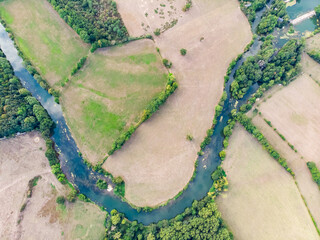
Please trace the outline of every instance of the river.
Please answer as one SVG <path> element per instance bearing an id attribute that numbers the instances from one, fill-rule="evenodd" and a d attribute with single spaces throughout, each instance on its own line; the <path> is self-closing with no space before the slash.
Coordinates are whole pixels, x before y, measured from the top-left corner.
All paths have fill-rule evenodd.
<path id="1" fill-rule="evenodd" d="M 100 190 L 95 185 L 97 178 L 102 176 L 88 168 L 79 155 L 79 151 L 75 142 L 66 124 L 60 104 L 55 103 L 54 98 L 46 92 L 28 72 L 23 65 L 23 61 L 9 36 L 4 27 L 0 23 L 0 45 L 12 66 L 16 75 L 21 81 L 24 87 L 30 91 L 33 96 L 37 98 L 52 118 L 56 125 L 52 138 L 56 144 L 56 148 L 60 155 L 61 166 L 69 181 L 75 185 L 79 190 L 97 204 L 106 208 L 109 213 L 112 209 L 116 209 L 120 212 L 124 213 L 129 220 L 136 220 L 144 224 L 150 224 L 165 219 L 170 219 L 183 212 L 186 207 L 190 207 L 193 201 L 202 199 L 207 193 L 213 183 L 211 176 L 212 173 L 220 163 L 220 159 L 218 154 L 223 148 L 222 143 L 223 139 L 222 132 L 223 128 L 227 125 L 230 111 L 234 109 L 235 101 L 230 98 L 229 89 L 233 79 L 233 75 L 236 70 L 248 56 L 254 55 L 259 51 L 260 43 L 257 39 L 250 49 L 237 64 L 230 75 L 230 79 L 227 83 L 225 88 L 228 94 L 220 120 L 215 127 L 211 143 L 207 146 L 204 156 L 200 157 L 197 169 L 197 174 L 194 180 L 190 182 L 189 186 L 177 200 L 171 201 L 166 205 L 150 212 L 139 212 L 111 192 Z M 256 83 L 248 92 L 241 101 L 239 101 L 238 106 L 245 102 L 258 87 Z M 258 12 L 256 20 L 252 26 L 253 32 L 263 12 Z"/>

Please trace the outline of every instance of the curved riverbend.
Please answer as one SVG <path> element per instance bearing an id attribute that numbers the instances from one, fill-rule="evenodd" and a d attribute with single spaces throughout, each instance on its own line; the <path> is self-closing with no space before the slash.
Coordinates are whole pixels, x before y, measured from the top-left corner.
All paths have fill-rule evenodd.
<path id="1" fill-rule="evenodd" d="M 193 201 L 202 199 L 207 193 L 213 183 L 211 176 L 212 173 L 220 163 L 220 159 L 218 154 L 222 149 L 222 145 L 223 137 L 221 133 L 223 129 L 227 124 L 230 112 L 234 107 L 235 101 L 230 98 L 229 89 L 233 79 L 233 75 L 236 69 L 241 65 L 245 58 L 256 54 L 261 44 L 256 40 L 250 49 L 237 64 L 230 75 L 230 79 L 225 87 L 228 94 L 220 120 L 215 127 L 211 142 L 207 148 L 204 156 L 200 157 L 196 177 L 189 185 L 182 195 L 176 201 L 171 201 L 166 205 L 150 212 L 139 212 L 128 204 L 112 193 L 100 190 L 95 185 L 97 178 L 102 176 L 88 168 L 79 155 L 79 151 L 75 142 L 73 139 L 64 119 L 62 110 L 60 105 L 56 104 L 53 97 L 46 92 L 28 72 L 23 65 L 23 60 L 19 57 L 18 52 L 14 46 L 13 42 L 9 37 L 4 27 L 0 24 L 0 45 L 11 64 L 17 77 L 19 77 L 24 87 L 30 91 L 33 96 L 37 98 L 48 112 L 55 123 L 56 127 L 52 138 L 56 144 L 56 148 L 60 155 L 61 166 L 69 181 L 73 183 L 79 190 L 97 204 L 105 207 L 109 212 L 113 209 L 117 209 L 120 212 L 124 213 L 129 220 L 136 220 L 144 224 L 150 224 L 165 219 L 170 219 L 183 212 L 185 208 L 191 206 Z M 238 107 L 247 100 L 253 92 L 255 92 L 258 86 L 254 85 L 242 100 L 238 103 Z M 261 16 L 262 12 L 257 14 L 257 19 L 252 26 L 254 30 Z"/>

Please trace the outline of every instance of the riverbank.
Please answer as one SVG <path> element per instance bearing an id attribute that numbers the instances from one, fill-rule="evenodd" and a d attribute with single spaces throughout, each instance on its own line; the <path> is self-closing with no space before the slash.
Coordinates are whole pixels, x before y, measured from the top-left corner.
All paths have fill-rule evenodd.
<path id="1" fill-rule="evenodd" d="M 195 1 L 194 6 L 176 25 L 155 38 L 156 45 L 161 49 L 162 56 L 170 60 L 173 64 L 171 71 L 176 75 L 179 87 L 175 93 L 160 110 L 150 119 L 140 126 L 130 140 L 118 151 L 108 158 L 103 168 L 110 172 L 115 176 L 120 176 L 126 181 L 126 200 L 138 206 L 156 206 L 173 197 L 184 188 L 191 178 L 194 172 L 194 166 L 201 143 L 206 135 L 206 131 L 211 127 L 215 109 L 211 106 L 217 106 L 223 92 L 224 76 L 230 62 L 237 56 L 252 39 L 249 23 L 239 8 L 237 0 L 227 3 L 220 1 L 215 1 L 211 3 L 201 4 Z M 140 25 L 132 26 L 132 22 L 121 11 L 123 2 L 119 2 L 119 10 L 126 25 L 130 25 L 129 29 L 135 28 L 139 31 Z M 146 14 L 137 4 L 132 11 L 140 15 Z M 181 56 L 180 51 L 181 47 L 187 49 L 187 56 Z M 239 23 L 238 27 L 233 24 L 235 17 Z M 192 141 L 186 139 L 188 134 L 192 136 Z M 212 28 L 211 22 L 215 22 L 216 27 Z M 152 17 L 152 13 L 148 11 L 148 18 Z M 179 42 L 173 39 L 182 39 Z M 220 36 L 219 40 L 215 36 Z"/>

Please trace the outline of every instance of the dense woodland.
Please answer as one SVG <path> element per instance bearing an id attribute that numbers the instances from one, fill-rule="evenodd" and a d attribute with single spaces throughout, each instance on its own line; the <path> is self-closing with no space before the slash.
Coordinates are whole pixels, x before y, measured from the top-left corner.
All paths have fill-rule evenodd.
<path id="1" fill-rule="evenodd" d="M 242 11 L 244 12 L 248 19 L 251 24 L 255 19 L 256 17 L 256 12 L 263 9 L 265 6 L 270 0 L 239 0 L 241 8 Z"/>
<path id="2" fill-rule="evenodd" d="M 275 0 L 271 5 L 269 9 L 266 10 L 263 14 L 262 18 L 257 27 L 257 34 L 261 35 L 265 35 L 272 32 L 276 27 L 280 28 L 284 26 L 289 23 L 289 17 L 287 14 L 286 9 L 286 5 L 283 0 Z"/>
<path id="3" fill-rule="evenodd" d="M 297 40 L 290 40 L 279 50 L 275 50 L 272 44 L 272 36 L 268 36 L 265 40 L 261 47 L 261 49 L 257 55 L 252 57 L 248 57 L 246 61 L 242 65 L 234 74 L 235 79 L 231 85 L 232 98 L 241 99 L 248 90 L 250 86 L 256 83 L 265 83 L 271 85 L 278 83 L 286 85 L 298 72 L 298 65 L 297 65 L 301 58 L 300 54 L 302 53 L 303 44 Z"/>
<path id="4" fill-rule="evenodd" d="M 117 6 L 115 2 L 111 0 L 48 0 L 66 23 L 73 28 L 86 43 L 94 43 L 100 45 L 100 47 L 107 46 L 127 40 L 128 34 L 126 29 L 117 10 Z"/>
<path id="5" fill-rule="evenodd" d="M 0 51 L 0 124 L 0 137 L 9 136 L 19 132 L 26 132 L 35 129 L 40 129 L 46 133 L 47 126 L 50 130 L 53 125 L 52 121 L 47 119 L 46 112 L 43 116 L 41 111 L 45 111 L 35 98 L 32 97 L 29 91 L 22 86 L 18 78 L 15 77 L 12 67 L 1 50 Z"/>

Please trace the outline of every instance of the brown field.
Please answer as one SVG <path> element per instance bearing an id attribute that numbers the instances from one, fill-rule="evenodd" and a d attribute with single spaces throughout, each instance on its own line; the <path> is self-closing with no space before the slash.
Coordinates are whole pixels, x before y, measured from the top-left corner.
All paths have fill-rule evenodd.
<path id="1" fill-rule="evenodd" d="M 216 201 L 223 218 L 234 235 L 236 240 L 265 240 L 273 240 L 294 239 L 298 240 L 313 239 L 319 239 L 319 237 L 306 207 L 301 197 L 298 189 L 293 179 L 262 147 L 242 126 L 237 125 L 234 130 L 227 152 L 227 156 L 222 165 L 226 172 L 229 183 L 229 191 L 218 197 Z"/>
<path id="2" fill-rule="evenodd" d="M 86 55 L 89 50 L 89 44 L 84 44 L 76 32 L 70 28 L 46 0 L 7 0 L 0 3 L 0 14 L 13 31 L 18 45 L 23 53 L 33 64 L 45 79 L 52 85 L 69 76 L 72 68 L 76 65 L 80 58 Z"/>
<path id="3" fill-rule="evenodd" d="M 167 72 L 161 61 L 161 56 L 157 53 L 153 41 L 145 40 L 134 41 L 119 47 L 106 48 L 97 50 L 94 54 L 90 54 L 86 63 L 82 70 L 73 77 L 68 84 L 62 91 L 62 103 L 65 115 L 69 126 L 75 139 L 85 158 L 90 162 L 95 164 L 103 159 L 111 148 L 114 141 L 131 126 L 139 122 L 143 111 L 151 100 L 160 92 L 164 90 L 167 79 Z"/>
<path id="4" fill-rule="evenodd" d="M 189 12 L 183 13 L 176 25 L 155 38 L 156 45 L 160 48 L 162 56 L 172 61 L 173 65 L 171 71 L 176 75 L 179 86 L 175 93 L 170 97 L 165 105 L 149 120 L 141 125 L 129 141 L 124 145 L 122 149 L 107 159 L 103 167 L 114 175 L 123 177 L 126 183 L 126 198 L 132 203 L 138 206 L 154 206 L 160 204 L 173 197 L 189 182 L 194 170 L 194 164 L 200 144 L 211 125 L 214 114 L 214 108 L 217 104 L 221 96 L 223 88 L 223 77 L 231 60 L 237 56 L 251 40 L 251 30 L 246 18 L 240 10 L 238 1 L 209 0 L 203 1 L 193 0 L 193 6 Z M 131 35 L 139 35 L 144 31 L 139 21 L 132 21 L 132 16 L 146 20 L 152 19 L 149 32 L 153 32 L 155 27 L 159 27 L 163 21 L 158 15 L 153 18 L 155 5 L 160 5 L 158 1 L 141 1 L 135 2 L 118 0 L 119 11 Z M 178 12 L 186 1 L 172 1 Z M 184 47 L 188 52 L 186 56 L 181 56 L 179 50 Z M 193 141 L 186 140 L 187 133 L 194 137 Z M 147 9 L 148 17 L 144 17 Z"/>
<path id="5" fill-rule="evenodd" d="M 45 143 L 40 134 L 34 132 L 13 138 L 0 141 L 0 172 L 1 176 L 0 181 L 0 239 L 10 240 L 15 239 L 50 239 L 54 240 L 59 239 L 101 239 L 104 234 L 104 226 L 103 226 L 105 215 L 98 207 L 93 204 L 83 203 L 78 201 L 75 203 L 67 203 L 65 207 L 59 207 L 56 202 L 57 196 L 68 194 L 68 188 L 58 182 L 53 174 L 44 153 L 46 148 Z M 40 175 L 41 178 L 33 189 L 31 198 L 27 198 L 28 182 L 34 177 Z M 27 202 L 26 209 L 20 213 L 20 209 L 25 202 Z M 82 218 L 85 214 L 86 218 Z"/>
<path id="6" fill-rule="evenodd" d="M 302 62 L 302 67 L 303 74 L 299 77 L 287 87 L 275 87 L 272 91 L 265 94 L 265 100 L 261 100 L 257 106 L 262 116 L 257 115 L 253 118 L 253 122 L 261 131 L 280 154 L 287 159 L 289 165 L 296 174 L 296 180 L 300 189 L 301 193 L 304 197 L 309 208 L 318 226 L 320 226 L 320 192 L 317 184 L 313 182 L 310 172 L 306 165 L 307 161 L 315 161 L 319 167 L 320 163 L 318 157 L 320 145 L 318 141 L 320 134 L 318 123 L 320 119 L 320 112 L 317 107 L 320 100 L 320 88 L 315 81 L 319 79 L 320 66 L 307 55 L 303 53 Z M 273 129 L 275 128 L 286 138 L 287 142 L 282 140 Z M 273 128 L 268 126 L 263 119 L 264 118 L 272 122 Z M 287 141 L 297 149 L 298 153 L 296 153 L 289 147 Z"/>

